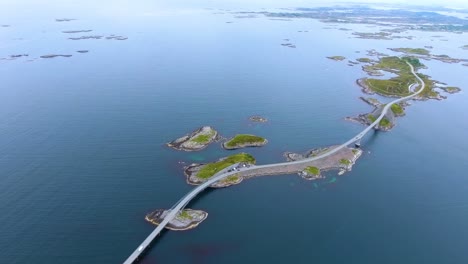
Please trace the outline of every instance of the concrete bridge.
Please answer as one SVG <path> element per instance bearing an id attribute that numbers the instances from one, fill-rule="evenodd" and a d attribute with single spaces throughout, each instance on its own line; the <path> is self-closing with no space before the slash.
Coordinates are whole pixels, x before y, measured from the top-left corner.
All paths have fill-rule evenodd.
<path id="1" fill-rule="evenodd" d="M 351 144 L 358 142 L 372 129 L 379 124 L 393 104 L 396 104 L 414 97 L 421 93 L 425 89 L 425 84 L 421 78 L 416 74 L 412 65 L 406 62 L 409 66 L 413 75 L 417 78 L 421 86 L 421 88 L 415 93 L 408 96 L 397 99 L 385 105 L 379 117 L 370 125 L 354 137 L 342 144 L 318 156 L 296 161 L 254 166 L 238 168 L 240 170 L 228 171 L 239 164 L 236 164 L 224 169 L 216 174 L 208 180 L 194 189 L 183 197 L 173 206 L 171 210 L 160 224 L 156 228 L 123 263 L 126 264 L 133 264 L 138 258 L 148 247 L 152 241 L 156 238 L 169 222 L 173 220 L 179 212 L 181 210 L 195 197 L 211 185 L 221 180 L 237 173 L 262 168 L 269 168 L 282 166 L 292 164 L 300 164 L 321 159 L 329 156 L 335 153 Z M 415 83 L 409 86 L 408 90 L 414 89 L 419 84 Z"/>

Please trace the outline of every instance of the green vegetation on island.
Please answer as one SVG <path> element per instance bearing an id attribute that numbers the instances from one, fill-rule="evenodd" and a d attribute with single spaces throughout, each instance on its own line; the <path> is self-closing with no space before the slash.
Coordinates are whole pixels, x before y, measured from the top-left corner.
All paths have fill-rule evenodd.
<path id="1" fill-rule="evenodd" d="M 358 58 L 357 61 L 360 62 L 365 63 L 369 63 L 373 61 L 369 58 Z"/>
<path id="2" fill-rule="evenodd" d="M 186 211 L 188 210 L 182 210 L 182 212 L 181 210 L 177 216 L 178 217 L 182 219 L 190 219 L 190 221 L 193 217 Z"/>
<path id="3" fill-rule="evenodd" d="M 391 40 L 392 38 L 391 33 L 385 32 L 354 32 L 351 34 L 356 36 L 356 38 L 367 39 L 374 39 L 387 40 Z"/>
<path id="4" fill-rule="evenodd" d="M 394 48 L 393 51 L 400 52 L 408 54 L 422 55 L 426 55 L 426 56 L 430 55 L 430 51 L 426 49 L 422 48 Z"/>
<path id="5" fill-rule="evenodd" d="M 415 70 L 416 70 L 425 66 L 420 63 L 419 59 L 412 57 L 401 57 L 391 56 L 381 58 L 377 63 L 365 66 L 364 70 L 368 72 L 385 71 L 397 74 L 397 76 L 389 79 L 376 79 L 366 78 L 358 82 L 359 85 L 363 86 L 365 92 L 371 93 L 374 92 L 385 96 L 402 97 L 410 95 L 413 91 L 410 91 L 409 86 L 417 82 L 417 80 L 411 72 L 410 67 L 405 63 L 408 62 L 414 66 Z M 434 83 L 428 76 L 418 73 L 418 75 L 425 83 L 425 88 L 419 96 L 422 98 L 439 98 L 438 93 L 434 91 Z"/>
<path id="6" fill-rule="evenodd" d="M 385 117 L 384 117 L 380 120 L 379 125 L 382 128 L 388 128 L 392 125 L 390 121 L 390 120 Z"/>
<path id="7" fill-rule="evenodd" d="M 218 139 L 218 132 L 213 128 L 209 126 L 204 126 L 184 136 L 172 141 L 166 144 L 170 147 L 178 150 L 191 151 L 198 151 L 203 149 L 207 147 L 211 143 Z"/>
<path id="8" fill-rule="evenodd" d="M 188 230 L 196 227 L 208 217 L 208 213 L 201 210 L 184 209 L 178 213 L 165 227 L 166 229 L 178 231 Z M 159 225 L 165 218 L 169 214 L 171 210 L 159 209 L 149 213 L 145 216 L 145 220 L 155 225 Z"/>
<path id="9" fill-rule="evenodd" d="M 371 123 L 375 122 L 377 118 L 373 115 L 372 114 L 368 114 L 367 117 L 370 121 Z"/>
<path id="10" fill-rule="evenodd" d="M 241 177 L 236 174 L 234 175 L 228 176 L 228 177 L 223 179 L 222 182 L 222 184 L 231 184 L 231 183 L 233 184 L 238 183 L 241 179 Z"/>
<path id="11" fill-rule="evenodd" d="M 337 61 L 342 61 L 346 59 L 346 57 L 342 56 L 330 56 L 326 58 Z"/>
<path id="12" fill-rule="evenodd" d="M 215 135 L 217 133 L 213 130 L 212 130 L 207 133 L 209 134 L 203 134 L 199 135 L 192 139 L 190 140 L 192 141 L 201 144 L 205 144 L 210 142 Z"/>
<path id="13" fill-rule="evenodd" d="M 458 87 L 454 87 L 450 86 L 451 87 L 441 87 L 441 89 L 442 89 L 446 92 L 451 94 L 456 93 L 461 91 L 462 90 Z"/>
<path id="14" fill-rule="evenodd" d="M 374 123 L 377 119 L 377 118 L 382 112 L 383 106 L 379 107 L 376 107 L 372 113 L 365 114 L 361 114 L 356 117 L 348 117 L 347 119 L 349 120 L 358 122 L 366 125 L 370 125 Z M 394 124 L 392 120 L 394 120 L 393 114 L 391 114 L 387 112 L 387 113 L 378 123 L 374 128 L 378 130 L 385 131 L 389 131 L 392 127 L 393 129 Z M 398 115 L 396 113 L 395 116 L 402 116 L 403 114 Z"/>
<path id="15" fill-rule="evenodd" d="M 340 164 L 348 166 L 351 164 L 351 161 L 347 159 L 340 159 Z"/>
<path id="16" fill-rule="evenodd" d="M 265 145 L 268 141 L 264 138 L 258 136 L 246 134 L 238 134 L 223 144 L 224 149 L 234 149 L 246 147 L 256 147 Z"/>
<path id="17" fill-rule="evenodd" d="M 392 104 L 391 107 L 392 112 L 397 116 L 399 116 L 404 115 L 404 111 L 403 107 L 400 106 L 402 105 L 396 104 Z"/>
<path id="18" fill-rule="evenodd" d="M 197 177 L 205 180 L 210 178 L 215 174 L 220 171 L 234 164 L 243 162 L 246 163 L 255 164 L 256 160 L 255 159 L 252 155 L 245 153 L 240 153 L 228 157 L 218 161 L 218 162 L 211 163 L 204 165 L 201 168 L 196 174 Z"/>
<path id="19" fill-rule="evenodd" d="M 315 176 L 320 174 L 320 169 L 314 166 L 311 166 L 307 167 L 303 170 L 309 174 L 314 175 L 315 175 Z"/>
<path id="20" fill-rule="evenodd" d="M 391 50 L 396 52 L 400 52 L 408 55 L 415 56 L 419 58 L 430 60 L 434 59 L 445 63 L 457 63 L 466 61 L 468 60 L 464 59 L 453 58 L 445 54 L 437 55 L 431 54 L 431 53 L 428 49 L 422 48 L 388 48 Z M 431 46 L 427 46 L 425 47 L 429 47 Z"/>

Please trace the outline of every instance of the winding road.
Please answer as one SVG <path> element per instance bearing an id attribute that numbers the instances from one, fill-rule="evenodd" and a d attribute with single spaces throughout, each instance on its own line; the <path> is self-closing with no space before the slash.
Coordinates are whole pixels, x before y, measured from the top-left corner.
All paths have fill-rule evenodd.
<path id="1" fill-rule="evenodd" d="M 170 212 L 156 228 L 123 263 L 126 264 L 130 264 L 134 263 L 156 237 L 164 229 L 167 224 L 175 218 L 179 211 L 183 209 L 192 199 L 211 185 L 225 178 L 243 171 L 246 171 L 261 168 L 268 168 L 286 165 L 287 164 L 299 164 L 321 159 L 331 155 L 353 143 L 358 141 L 381 121 L 392 105 L 413 98 L 422 92 L 425 87 L 424 81 L 416 74 L 412 65 L 406 62 L 409 66 L 413 75 L 417 78 L 421 85 L 419 91 L 408 96 L 397 99 L 385 105 L 380 115 L 376 120 L 357 135 L 346 142 L 318 156 L 296 161 L 254 166 L 241 168 L 237 171 L 228 172 L 228 169 L 236 165 L 236 164 L 224 169 L 202 184 L 198 186 L 179 200 L 172 208 Z M 414 85 L 418 85 L 417 83 L 409 85 L 409 89 Z"/>

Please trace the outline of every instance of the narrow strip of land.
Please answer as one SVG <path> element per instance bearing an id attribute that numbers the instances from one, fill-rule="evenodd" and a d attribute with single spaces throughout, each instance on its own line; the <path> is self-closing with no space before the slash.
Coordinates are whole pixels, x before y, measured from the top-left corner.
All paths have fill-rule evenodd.
<path id="1" fill-rule="evenodd" d="M 357 135 L 344 143 L 318 156 L 296 161 L 262 165 L 240 168 L 239 171 L 227 171 L 231 168 L 238 164 L 236 164 L 224 169 L 202 184 L 198 186 L 179 200 L 172 208 L 172 210 L 156 228 L 140 245 L 127 259 L 123 264 L 130 264 L 134 263 L 156 237 L 165 227 L 190 201 L 200 193 L 211 185 L 225 178 L 240 172 L 246 172 L 251 170 L 255 170 L 285 166 L 296 164 L 301 164 L 321 159 L 329 156 L 355 142 L 357 142 L 367 133 L 379 123 L 393 104 L 396 104 L 414 97 L 421 93 L 425 87 L 424 81 L 415 73 L 414 68 L 410 63 L 406 62 L 409 66 L 413 75 L 414 75 L 421 84 L 419 91 L 408 96 L 397 99 L 387 104 L 383 109 L 379 117 L 370 125 Z M 411 84 L 410 86 L 417 84 Z"/>

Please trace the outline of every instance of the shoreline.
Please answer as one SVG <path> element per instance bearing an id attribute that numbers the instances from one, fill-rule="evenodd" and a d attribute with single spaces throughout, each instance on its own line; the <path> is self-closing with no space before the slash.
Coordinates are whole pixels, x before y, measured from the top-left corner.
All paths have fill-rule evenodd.
<path id="1" fill-rule="evenodd" d="M 297 164 L 292 163 L 273 168 L 254 168 L 248 171 L 240 171 L 234 175 L 238 178 L 235 180 L 225 182 L 221 181 L 211 185 L 212 188 L 222 188 L 227 187 L 241 183 L 243 180 L 255 177 L 281 175 L 299 174 L 304 171 L 307 167 L 313 166 L 318 168 L 322 171 L 340 170 L 340 175 L 347 171 L 350 171 L 355 163 L 361 156 L 363 151 L 358 148 L 345 147 L 335 153 L 323 159 Z M 192 163 L 184 168 L 184 174 L 186 177 L 186 182 L 190 185 L 200 185 L 210 179 L 202 179 L 197 177 L 196 173 L 207 164 Z M 334 145 L 329 147 L 310 150 L 307 155 L 298 154 L 291 152 L 286 152 L 282 155 L 289 161 L 296 161 L 307 158 L 313 157 L 314 151 L 329 151 L 338 145 Z M 348 164 L 339 163 L 343 160 L 349 160 Z M 321 154 L 325 152 L 318 152 L 314 155 Z M 292 155 L 296 155 L 296 158 L 291 158 Z"/>
<path id="2" fill-rule="evenodd" d="M 174 231 L 184 231 L 192 229 L 196 227 L 201 223 L 208 217 L 208 213 L 202 210 L 184 209 L 181 213 L 165 226 L 165 228 Z M 159 209 L 147 214 L 145 217 L 146 221 L 157 226 L 161 225 L 160 224 L 171 210 Z M 185 214 L 182 218 L 181 214 Z"/>

